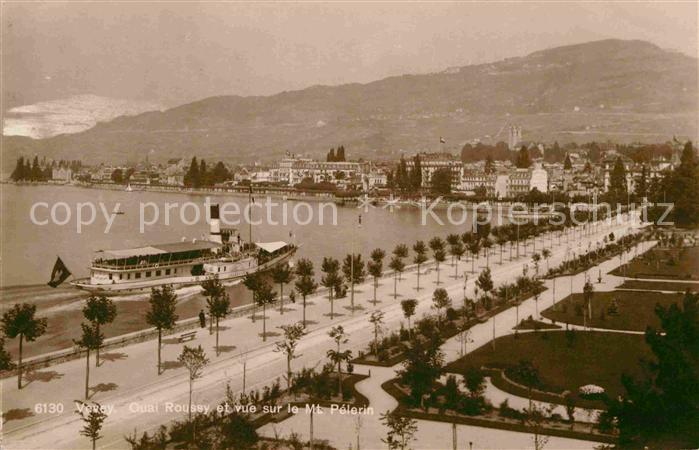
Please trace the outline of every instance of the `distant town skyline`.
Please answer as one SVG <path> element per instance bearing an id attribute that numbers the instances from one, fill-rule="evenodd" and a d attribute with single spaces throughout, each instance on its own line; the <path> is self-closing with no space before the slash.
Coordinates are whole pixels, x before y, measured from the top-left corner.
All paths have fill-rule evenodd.
<path id="1" fill-rule="evenodd" d="M 609 38 L 640 39 L 693 56 L 697 54 L 697 2 L 659 3 L 473 3 L 413 4 L 362 3 L 324 4 L 128 3 L 11 3 L 2 3 L 3 111 L 17 106 L 87 94 L 152 102 L 169 107 L 215 95 L 265 95 L 321 84 L 363 83 L 395 75 L 440 71 L 450 67 L 494 61 L 552 47 Z"/>

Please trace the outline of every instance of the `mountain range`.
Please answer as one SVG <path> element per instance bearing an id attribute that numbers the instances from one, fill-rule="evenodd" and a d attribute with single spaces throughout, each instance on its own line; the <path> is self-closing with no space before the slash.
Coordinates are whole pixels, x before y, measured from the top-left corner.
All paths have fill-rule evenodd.
<path id="1" fill-rule="evenodd" d="M 350 158 L 396 158 L 401 152 L 432 151 L 458 151 L 467 142 L 478 140 L 485 142 L 507 141 L 507 126 L 521 125 L 524 140 L 569 142 L 598 140 L 660 142 L 675 136 L 697 139 L 698 59 L 642 41 L 604 40 L 553 48 L 492 63 L 450 68 L 438 73 L 389 77 L 372 83 L 314 87 L 267 96 L 216 96 L 162 111 L 152 111 L 102 122 L 85 131 L 42 139 L 3 135 L 3 165 L 10 168 L 19 154 L 119 163 L 143 159 L 147 152 L 152 160 L 192 156 L 233 161 L 271 160 L 289 152 L 318 157 L 342 143 Z"/>

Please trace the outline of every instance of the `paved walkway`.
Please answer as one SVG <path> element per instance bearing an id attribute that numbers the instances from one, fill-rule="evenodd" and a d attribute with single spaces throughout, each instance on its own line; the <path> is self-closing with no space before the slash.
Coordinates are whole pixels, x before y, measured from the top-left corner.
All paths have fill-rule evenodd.
<path id="1" fill-rule="evenodd" d="M 185 370 L 177 366 L 176 359 L 183 345 L 168 339 L 163 347 L 164 374 L 158 376 L 156 372 L 156 343 L 152 340 L 108 352 L 102 367 L 91 369 L 92 400 L 113 408 L 105 424 L 104 437 L 99 443 L 102 448 L 123 448 L 125 435 L 154 429 L 161 424 L 185 417 L 185 412 L 168 408 L 168 402 L 178 406 L 187 405 L 188 384 Z M 85 362 L 83 358 L 37 371 L 19 392 L 10 378 L 3 383 L 3 408 L 5 412 L 3 448 L 88 448 L 88 440 L 78 434 L 81 424 L 74 412 L 73 400 L 82 398 L 85 372 Z M 212 362 L 204 371 L 203 377 L 195 382 L 194 403 L 204 406 L 219 404 L 227 382 L 235 392 L 242 388 L 243 361 L 246 365 L 247 390 L 268 385 L 285 372 L 285 358 L 272 350 L 276 336 L 270 336 L 265 344 L 261 340 L 262 321 L 242 317 L 223 321 L 220 341 L 224 352 L 217 358 L 213 349 L 215 337 L 202 330 L 191 344 L 203 346 Z M 294 361 L 294 369 L 317 366 L 326 360 L 325 352 L 332 346 L 327 334 L 330 327 L 342 323 L 349 335 L 349 348 L 356 350 L 366 348 L 372 337 L 367 317 L 372 307 L 368 301 L 373 297 L 372 282 L 357 287 L 355 301 L 368 309 L 352 313 L 346 309 L 350 298 L 337 301 L 335 307 L 344 314 L 331 321 L 327 316 L 329 305 L 325 291 L 309 299 L 307 311 L 310 333 L 299 344 L 299 358 Z M 397 329 L 404 320 L 399 301 L 406 298 L 418 298 L 417 317 L 430 311 L 432 292 L 435 286 L 436 270 L 420 276 L 420 285 L 428 288 L 415 292 L 416 276 L 414 271 L 406 272 L 398 286 L 398 298 L 393 298 L 393 280 L 390 276 L 381 280 L 378 297 L 382 301 L 376 306 L 385 312 L 386 329 Z M 568 232 L 568 240 L 582 246 L 600 241 L 603 236 L 613 231 L 618 237 L 638 226 L 630 223 L 618 224 L 603 224 L 586 232 L 576 230 Z M 531 244 L 528 253 L 513 261 L 505 260 L 503 265 L 498 265 L 499 255 L 490 258 L 495 285 L 520 275 L 525 261 L 531 267 Z M 279 325 L 298 322 L 301 317 L 300 298 L 282 316 L 278 311 L 267 311 L 267 330 L 276 332 Z M 440 278 L 457 306 L 463 295 L 463 280 L 451 278 L 455 268 L 443 263 Z M 514 312 L 511 308 L 495 317 L 497 334 L 506 333 L 514 323 Z M 474 327 L 477 347 L 492 338 L 491 321 Z M 562 245 L 554 245 L 549 263 L 553 267 L 565 259 L 566 245 L 564 236 Z M 62 405 L 63 413 L 55 414 L 38 412 L 45 405 Z M 523 317 L 530 313 L 533 302 L 526 302 L 520 308 Z M 472 292 L 476 275 L 469 275 L 467 289 Z M 457 272 L 471 268 L 471 264 L 461 262 Z M 477 272 L 485 265 L 485 257 L 477 260 Z M 574 283 L 581 289 L 583 278 L 577 275 Z M 542 247 L 543 238 L 537 240 L 538 252 Z"/>
<path id="2" fill-rule="evenodd" d="M 369 399 L 370 405 L 374 410 L 372 415 L 361 415 L 360 443 L 362 448 L 384 448 L 380 438 L 385 437 L 386 429 L 379 421 L 379 415 L 396 407 L 398 403 L 380 387 L 382 383 L 394 377 L 402 365 L 398 364 L 390 368 L 359 366 L 355 369 L 360 373 L 371 371 L 371 378 L 358 383 L 357 389 Z M 473 426 L 459 425 L 457 431 L 461 449 L 465 442 L 473 442 L 473 448 L 507 449 L 532 447 L 531 436 L 527 434 Z M 494 338 L 513 333 L 517 320 L 516 308 L 509 308 L 484 323 L 471 327 L 470 342 L 466 349 L 467 353 L 489 342 Z M 356 448 L 356 429 L 351 427 L 356 425 L 356 417 L 345 418 L 344 426 L 338 426 L 337 418 L 326 415 L 314 422 L 314 437 L 325 439 L 338 448 L 346 448 L 350 442 Z M 426 449 L 452 448 L 452 432 L 451 425 L 437 422 L 418 420 L 417 440 L 413 448 Z M 308 439 L 309 417 L 305 414 L 298 414 L 279 424 L 269 424 L 259 430 L 266 436 L 287 435 L 293 431 Z M 551 279 L 546 282 L 549 290 L 541 296 L 538 306 L 532 297 L 521 303 L 519 309 L 519 318 L 535 315 L 537 307 L 543 310 L 553 305 L 554 301 Z M 588 441 L 551 437 L 546 448 L 571 449 L 586 448 L 591 449 L 600 444 Z M 510 399 L 511 406 L 519 408 L 528 405 L 528 400 L 501 391 L 490 384 L 486 396 L 496 405 L 506 398 Z M 461 344 L 457 337 L 452 337 L 442 347 L 447 363 L 460 358 Z M 569 286 L 572 278 L 573 292 L 581 292 L 587 275 L 583 273 L 570 277 L 558 277 L 557 284 Z M 505 278 L 512 279 L 511 271 L 517 272 L 518 267 L 511 268 L 494 266 L 493 272 L 499 282 Z M 595 267 L 605 274 L 619 265 L 619 258 L 613 258 Z M 583 420 L 593 420 L 598 411 L 576 408 L 576 418 Z M 571 293 L 560 288 L 555 295 L 556 303 Z M 639 243 L 639 251 L 645 251 L 651 246 Z M 556 411 L 566 417 L 564 407 L 558 407 Z"/>

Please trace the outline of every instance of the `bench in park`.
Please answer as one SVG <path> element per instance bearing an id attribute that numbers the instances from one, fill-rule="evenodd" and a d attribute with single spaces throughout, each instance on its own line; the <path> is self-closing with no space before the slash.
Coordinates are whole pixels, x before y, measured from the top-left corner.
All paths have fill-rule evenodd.
<path id="1" fill-rule="evenodd" d="M 178 338 L 178 341 L 181 343 L 192 340 L 196 337 L 197 331 L 192 331 L 190 332 L 185 333 L 181 334 Z"/>

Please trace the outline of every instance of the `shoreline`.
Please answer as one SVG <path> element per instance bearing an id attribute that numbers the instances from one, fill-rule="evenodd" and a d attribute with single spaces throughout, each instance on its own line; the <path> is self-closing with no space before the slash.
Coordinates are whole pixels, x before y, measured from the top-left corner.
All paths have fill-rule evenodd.
<path id="1" fill-rule="evenodd" d="M 509 200 L 490 199 L 479 202 L 466 199 L 451 199 L 444 196 L 432 197 L 425 195 L 418 197 L 411 196 L 404 199 L 399 196 L 383 196 L 371 197 L 366 191 L 356 195 L 338 196 L 333 192 L 323 191 L 298 191 L 292 188 L 259 187 L 253 187 L 252 195 L 298 202 L 308 201 L 333 203 L 339 206 L 346 206 L 350 207 L 368 205 L 377 208 L 414 208 L 417 212 L 426 208 L 438 211 L 446 211 L 454 205 L 459 205 L 467 211 L 474 212 L 486 206 L 497 209 L 501 214 L 516 205 L 527 205 L 527 210 L 519 209 L 513 212 L 512 218 L 531 220 L 545 220 L 555 216 L 555 214 L 543 211 L 537 212 L 536 208 L 530 210 L 527 203 Z M 210 196 L 227 196 L 245 198 L 249 196 L 248 187 L 229 187 L 187 188 L 178 186 L 156 185 L 130 185 L 133 191 L 125 191 L 128 185 L 108 183 L 89 183 L 55 182 L 44 181 L 38 182 L 17 182 L 2 180 L 0 184 L 6 184 L 18 186 L 40 186 L 71 187 L 109 191 L 119 191 L 136 195 L 140 192 L 167 193 L 183 195 Z M 569 206 L 584 204 L 590 205 L 595 203 L 581 203 L 570 200 L 562 204 Z M 535 206 L 550 206 L 550 203 Z"/>

